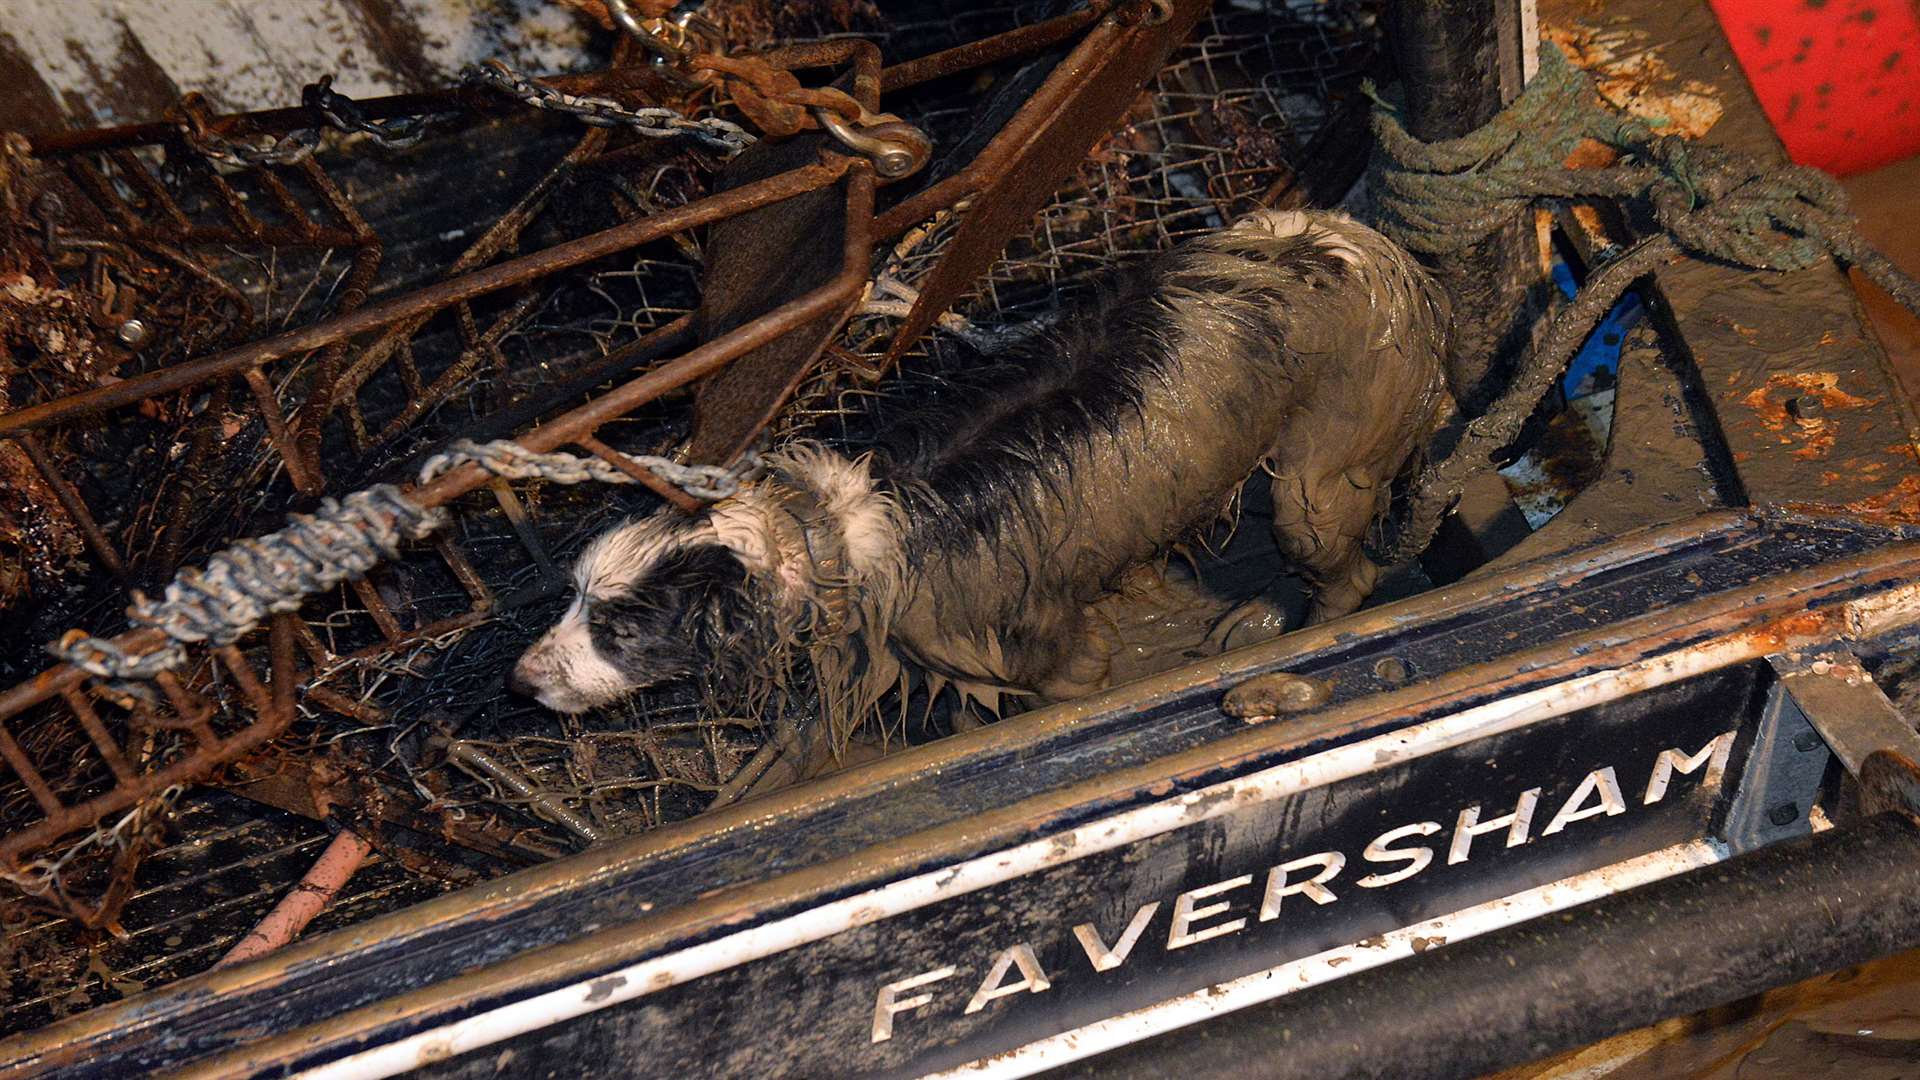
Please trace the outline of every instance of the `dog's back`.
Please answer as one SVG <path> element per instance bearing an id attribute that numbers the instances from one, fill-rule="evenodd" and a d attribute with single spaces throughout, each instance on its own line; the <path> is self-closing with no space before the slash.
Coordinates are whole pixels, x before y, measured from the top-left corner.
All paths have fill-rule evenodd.
<path id="1" fill-rule="evenodd" d="M 1264 464 L 1274 474 L 1275 539 L 1316 585 L 1315 618 L 1351 611 L 1371 588 L 1374 571 L 1360 544 L 1398 474 L 1429 431 L 1441 400 L 1444 311 L 1438 290 L 1396 246 L 1341 216 L 1268 213 L 1187 244 L 986 366 L 947 400 L 897 419 L 866 458 L 853 459 L 814 443 L 792 443 L 769 456 L 770 474 L 695 516 L 663 513 L 627 523 L 595 541 L 575 564 L 576 596 L 566 615 L 520 657 L 514 684 L 554 708 L 581 712 L 661 681 L 695 678 L 731 707 L 755 710 L 785 685 L 785 664 L 800 653 L 810 659 L 822 709 L 837 740 L 870 718 L 908 660 L 977 698 L 1012 690 L 1065 699 L 1105 684 L 1110 650 L 1088 626 L 1087 609 L 1128 570 L 1198 532 L 1223 513 L 1248 473 Z"/>
<path id="2" fill-rule="evenodd" d="M 1317 587 L 1316 618 L 1351 611 L 1371 588 L 1374 570 L 1359 547 L 1392 482 L 1430 430 L 1442 399 L 1445 311 L 1440 292 L 1401 249 L 1340 214 L 1264 213 L 1182 246 L 1003 355 L 970 382 L 972 392 L 902 417 L 880 440 L 872 468 L 880 488 L 894 492 L 902 511 L 907 579 L 895 642 L 916 661 L 950 678 L 1068 697 L 1105 681 L 1105 655 L 1086 634 L 1084 610 L 1130 568 L 1199 531 L 1220 515 L 1247 475 L 1264 461 L 1275 474 L 1276 538 Z"/>

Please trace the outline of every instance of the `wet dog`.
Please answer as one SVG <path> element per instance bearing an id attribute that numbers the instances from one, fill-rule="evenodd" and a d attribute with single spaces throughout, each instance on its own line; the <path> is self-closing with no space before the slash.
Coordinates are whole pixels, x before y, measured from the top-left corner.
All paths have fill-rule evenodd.
<path id="1" fill-rule="evenodd" d="M 824 710 L 838 733 L 862 722 L 907 669 L 990 702 L 1009 692 L 1061 701 L 1105 686 L 1113 645 L 1087 611 L 1128 572 L 1217 522 L 1255 468 L 1272 474 L 1274 539 L 1315 590 L 1309 619 L 1335 618 L 1360 606 L 1376 580 L 1362 540 L 1441 415 L 1447 318 L 1444 295 L 1402 249 L 1339 213 L 1263 212 L 1183 245 L 993 360 L 972 391 L 901 417 L 859 458 L 804 442 L 774 453 L 768 476 L 692 517 L 668 513 L 624 524 L 595 540 L 576 562 L 573 607 L 517 661 L 514 686 L 563 712 L 591 709 L 639 688 L 691 677 L 738 694 L 765 693 L 774 668 L 802 656 L 812 661 Z"/>

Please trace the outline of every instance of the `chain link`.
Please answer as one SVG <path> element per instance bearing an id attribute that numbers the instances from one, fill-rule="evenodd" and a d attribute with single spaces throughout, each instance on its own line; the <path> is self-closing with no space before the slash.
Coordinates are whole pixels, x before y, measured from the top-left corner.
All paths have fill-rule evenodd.
<path id="1" fill-rule="evenodd" d="M 317 133 L 311 129 L 296 130 L 278 138 L 263 135 L 258 143 L 226 138 L 193 121 L 185 121 L 180 125 L 182 137 L 193 149 L 213 161 L 236 168 L 245 168 L 266 165 L 295 165 L 309 158 L 317 145 Z"/>
<path id="2" fill-rule="evenodd" d="M 512 96 L 531 107 L 570 115 L 594 127 L 625 127 L 642 136 L 654 138 L 690 137 L 730 157 L 756 142 L 755 136 L 737 124 L 718 118 L 691 120 L 665 107 L 627 108 L 607 98 L 566 93 L 527 77 L 497 59 L 466 68 L 462 81 Z"/>
<path id="3" fill-rule="evenodd" d="M 452 113 L 421 114 L 378 121 L 370 119 L 353 99 L 332 89 L 333 75 L 325 75 L 318 81 L 303 87 L 302 103 L 319 113 L 332 127 L 343 132 L 366 134 L 377 144 L 386 149 L 405 149 L 418 144 L 432 124 L 456 115 Z"/>
<path id="4" fill-rule="evenodd" d="M 181 134 L 191 147 L 213 161 L 236 168 L 296 165 L 310 157 L 321 141 L 319 128 L 301 128 L 277 137 L 263 135 L 254 140 L 224 137 L 212 130 L 196 108 L 190 108 L 180 124 Z M 302 104 L 318 113 L 328 126 L 347 134 L 363 133 L 385 149 L 406 149 L 418 143 L 431 125 L 456 114 L 448 113 L 423 114 L 379 121 L 371 120 L 353 99 L 332 89 L 333 76 L 329 74 L 302 88 Z"/>

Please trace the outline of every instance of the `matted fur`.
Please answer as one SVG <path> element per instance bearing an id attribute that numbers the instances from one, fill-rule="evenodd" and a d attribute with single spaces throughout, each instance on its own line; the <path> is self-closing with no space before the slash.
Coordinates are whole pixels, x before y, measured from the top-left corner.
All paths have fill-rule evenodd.
<path id="1" fill-rule="evenodd" d="M 752 602 L 715 599 L 693 619 L 696 627 L 746 618 L 761 622 L 715 635 L 773 651 L 746 665 L 715 655 L 713 666 L 753 683 L 785 680 L 769 667 L 805 655 L 834 730 L 843 739 L 911 669 L 993 706 L 1005 691 L 1061 699 L 1105 684 L 1110 647 L 1089 626 L 1086 610 L 1127 572 L 1197 534 L 1224 512 L 1254 468 L 1273 473 L 1276 542 L 1315 586 L 1314 620 L 1345 613 L 1364 600 L 1377 572 L 1360 547 L 1392 484 L 1431 432 L 1443 400 L 1444 297 L 1402 249 L 1339 213 L 1266 212 L 1184 245 L 978 368 L 964 390 L 886 423 L 869 454 L 854 459 L 812 442 L 779 450 L 766 478 L 690 520 L 667 515 L 624 526 L 583 557 L 583 590 L 608 581 L 625 590 L 693 587 L 656 579 L 675 548 L 716 543 L 738 558 Z M 515 669 L 531 689 L 567 676 L 545 637 Z M 581 617 L 592 628 L 598 600 L 587 599 Z"/>

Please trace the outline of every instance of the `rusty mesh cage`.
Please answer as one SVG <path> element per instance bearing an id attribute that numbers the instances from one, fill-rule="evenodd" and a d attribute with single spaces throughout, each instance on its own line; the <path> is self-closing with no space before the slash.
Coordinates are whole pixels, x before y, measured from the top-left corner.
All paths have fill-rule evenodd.
<path id="1" fill-rule="evenodd" d="M 691 431 L 686 387 L 742 350 L 695 339 L 705 223 L 808 191 L 837 190 L 850 206 L 846 265 L 818 310 L 853 312 L 773 427 L 773 436 L 846 429 L 856 395 L 913 394 L 938 379 L 946 341 L 987 342 L 1047 313 L 1098 274 L 1255 208 L 1337 200 L 1365 160 L 1357 87 L 1375 56 L 1374 17 L 1365 3 L 1218 3 L 1061 191 L 930 334 L 888 358 L 898 329 L 972 208 L 956 197 L 892 236 L 873 237 L 872 179 L 839 154 L 757 185 L 716 191 L 717 152 L 532 112 L 467 89 L 394 109 L 436 118 L 418 145 L 391 150 L 367 135 L 338 136 L 299 162 L 233 167 L 208 152 L 251 129 L 184 109 L 167 123 L 10 148 L 0 178 L 0 333 L 11 357 L 0 371 L 0 575 L 0 673 L 15 686 L 0 695 L 0 887 L 86 924 L 111 926 L 176 800 L 192 785 L 227 787 L 282 811 L 353 821 L 402 864 L 400 834 L 453 848 L 466 881 L 689 816 L 741 794 L 742 767 L 768 746 L 764 717 L 714 715 L 692 691 L 650 692 L 588 716 L 566 717 L 502 694 L 504 668 L 565 603 L 567 559 L 607 524 L 661 506 L 665 484 L 566 486 L 452 473 L 419 490 L 452 513 L 452 524 L 356 581 L 329 590 L 231 646 L 191 650 L 188 664 L 145 685 L 45 665 L 41 646 L 71 628 L 122 632 L 128 588 L 154 589 L 235 539 L 269 531 L 323 497 L 411 475 L 451 438 L 532 440 L 598 454 L 673 452 Z M 917 4 L 887 20 L 863 5 L 827 5 L 797 68 L 850 69 L 947 50 L 1056 15 L 1051 5 Z M 892 91 L 876 103 L 933 137 L 935 180 L 962 165 L 937 156 L 981 124 L 983 73 Z M 643 65 L 615 66 L 563 84 L 629 102 L 660 92 Z M 738 115 L 724 93 L 682 102 L 689 115 Z M 794 27 L 722 22 L 728 33 L 762 37 Z M 980 72 L 1014 72 L 1017 55 Z M 848 30 L 881 43 L 865 53 Z"/>

